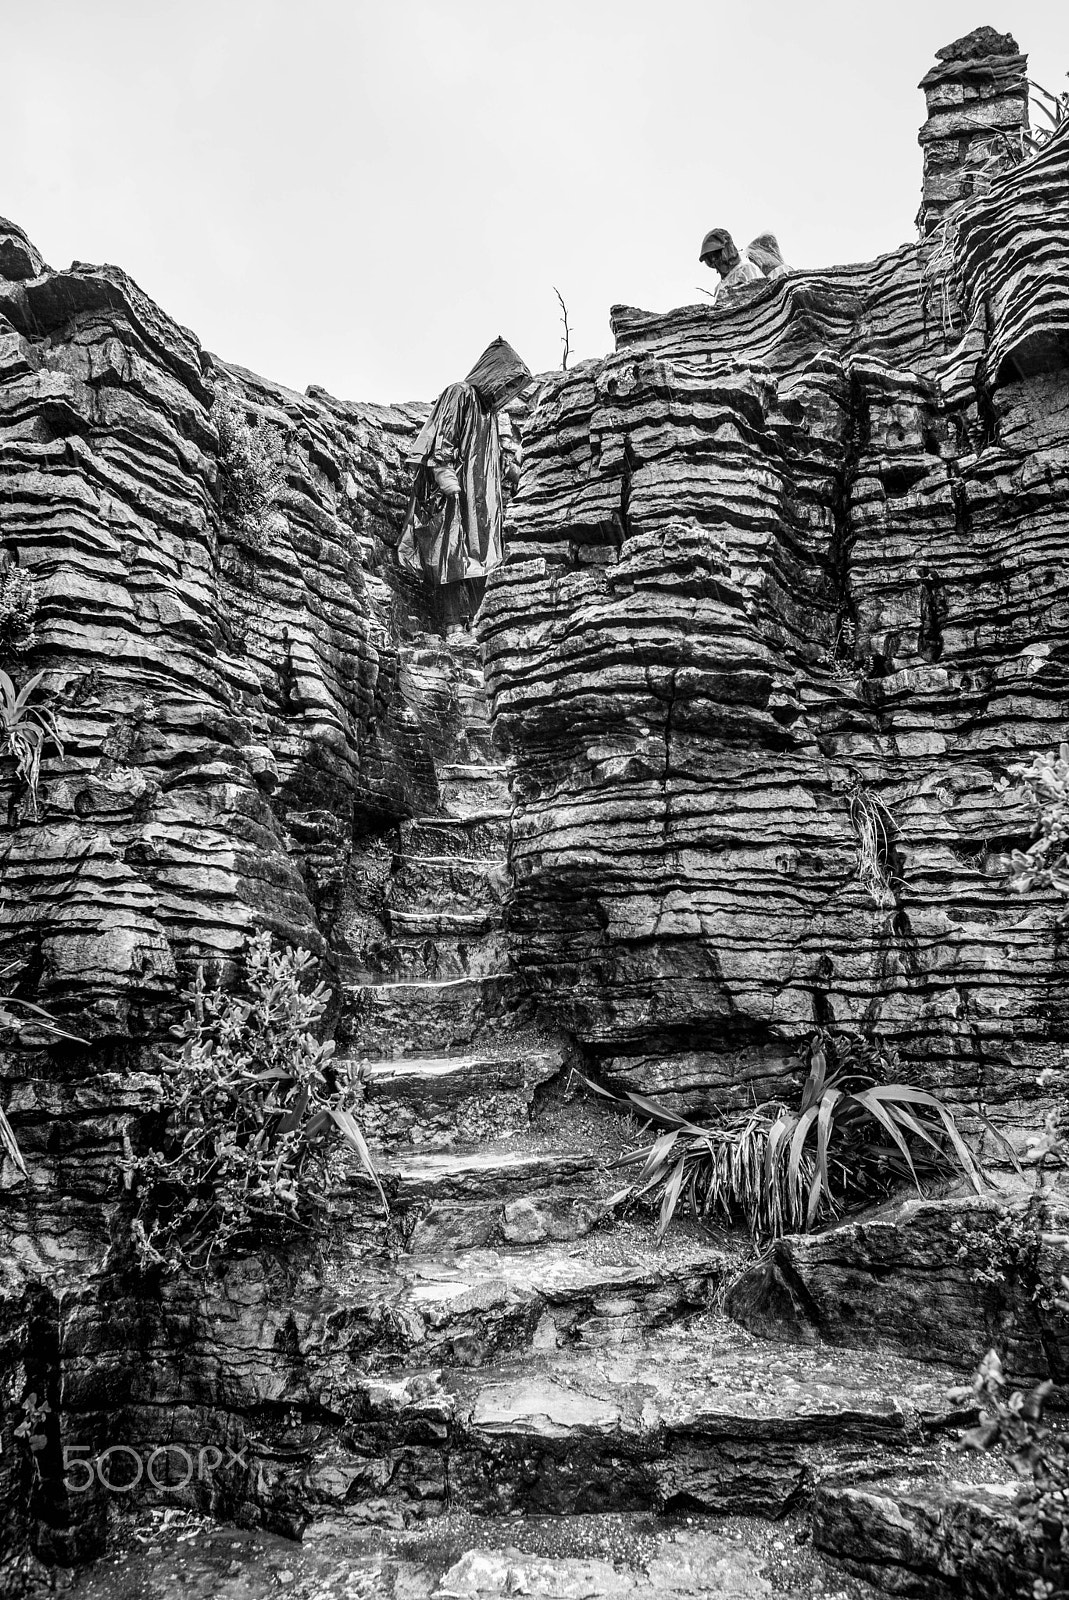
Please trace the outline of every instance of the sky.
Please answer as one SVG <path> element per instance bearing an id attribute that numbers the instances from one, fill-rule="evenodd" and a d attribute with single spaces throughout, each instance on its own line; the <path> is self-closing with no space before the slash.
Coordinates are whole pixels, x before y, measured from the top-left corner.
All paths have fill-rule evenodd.
<path id="1" fill-rule="evenodd" d="M 920 188 L 923 97 L 916 86 L 939 48 L 984 22 L 1013 34 L 1030 57 L 1030 76 L 1054 91 L 1069 88 L 1069 4 L 1058 0 L 904 0 L 884 6 L 843 0 L 350 0 L 0 0 L 4 92 L 0 98 L 0 213 L 20 223 L 51 264 L 114 262 L 213 352 L 300 390 L 313 383 L 353 400 L 429 399 L 468 370 L 488 341 L 502 333 L 536 372 L 561 365 L 560 289 L 569 310 L 572 363 L 610 351 L 609 307 L 616 302 L 656 310 L 697 302 L 713 278 L 696 260 L 703 233 L 722 225 L 741 243 L 770 228 L 790 265 L 811 267 L 868 259 L 913 237 Z"/>

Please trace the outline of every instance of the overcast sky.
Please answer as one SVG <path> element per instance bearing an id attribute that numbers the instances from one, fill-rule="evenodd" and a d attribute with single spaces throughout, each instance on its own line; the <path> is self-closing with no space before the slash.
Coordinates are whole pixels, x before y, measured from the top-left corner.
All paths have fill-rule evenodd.
<path id="1" fill-rule="evenodd" d="M 18 220 L 54 267 L 77 260 L 117 263 L 211 350 L 299 389 L 313 382 L 353 400 L 430 399 L 501 332 L 537 371 L 560 365 L 558 285 L 570 309 L 573 361 L 611 349 L 607 309 L 617 301 L 659 310 L 700 300 L 699 240 L 710 226 L 727 226 L 740 244 L 771 228 L 793 266 L 863 260 L 913 237 L 922 165 L 915 137 L 925 111 L 917 84 L 941 46 L 984 22 L 1013 33 L 1030 58 L 1031 76 L 1053 90 L 1069 87 L 1069 4 L 1056 0 L 899 0 L 887 5 L 828 0 L 348 0 L 0 0 L 0 212 Z"/>

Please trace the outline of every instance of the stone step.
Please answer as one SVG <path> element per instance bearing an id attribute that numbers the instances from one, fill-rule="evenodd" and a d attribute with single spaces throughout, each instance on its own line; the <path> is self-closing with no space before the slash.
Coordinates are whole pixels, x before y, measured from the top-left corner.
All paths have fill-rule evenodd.
<path id="1" fill-rule="evenodd" d="M 582 1148 L 560 1145 L 536 1127 L 489 1142 L 498 1130 L 473 1121 L 473 1137 L 488 1140 L 474 1147 L 424 1153 L 406 1147 L 373 1149 L 377 1168 L 391 1207 L 392 1225 L 409 1251 L 426 1256 L 475 1249 L 536 1246 L 548 1241 L 575 1241 L 591 1233 L 608 1215 L 608 1201 L 620 1188 L 618 1173 L 609 1169 L 606 1153 L 595 1145 Z M 358 1175 L 349 1194 L 358 1211 L 370 1217 L 377 1201 L 368 1180 Z"/>
<path id="2" fill-rule="evenodd" d="M 678 1322 L 709 1307 L 728 1270 L 726 1256 L 694 1230 L 689 1238 L 660 1249 L 650 1226 L 644 1231 L 629 1226 L 619 1234 L 592 1234 L 577 1244 L 547 1244 L 538 1250 L 462 1251 L 446 1259 L 405 1258 L 400 1266 L 408 1288 L 394 1307 L 408 1316 L 420 1360 L 477 1366 L 519 1347 L 552 1350 L 569 1343 L 615 1343 L 668 1322 Z"/>
<path id="3" fill-rule="evenodd" d="M 843 1593 L 841 1572 L 814 1553 L 797 1526 L 748 1518 L 716 1519 L 661 1517 L 652 1512 L 583 1514 L 566 1519 L 481 1517 L 446 1511 L 408 1527 L 387 1499 L 363 1502 L 360 1522 L 344 1517 L 344 1506 L 330 1500 L 331 1479 L 325 1471 L 317 1481 L 325 1514 L 306 1528 L 299 1543 L 263 1529 L 217 1521 L 171 1503 L 129 1512 L 125 1547 L 112 1558 L 78 1570 L 78 1600 L 146 1600 L 146 1596 L 172 1594 L 241 1600 L 287 1592 L 306 1600 L 515 1600 L 751 1600 L 799 1600 L 803 1596 Z"/>
<path id="4" fill-rule="evenodd" d="M 420 858 L 450 856 L 478 860 L 493 858 L 504 860 L 506 854 L 511 811 L 504 806 L 487 810 L 481 808 L 469 816 L 443 815 L 413 817 L 402 822 L 400 831 L 402 852 L 408 858 Z"/>
<path id="5" fill-rule="evenodd" d="M 499 1038 L 527 1020 L 532 1007 L 514 974 L 506 972 L 490 976 L 346 983 L 343 990 L 343 1007 L 338 1029 L 339 1047 L 346 1053 L 378 1058 L 450 1053 Z"/>
<path id="6" fill-rule="evenodd" d="M 527 1051 L 521 1054 L 482 1052 L 408 1059 L 388 1058 L 375 1060 L 350 1058 L 349 1062 L 336 1058 L 336 1065 L 358 1065 L 366 1082 L 368 1100 L 409 1103 L 415 1105 L 421 1112 L 434 1105 L 452 1105 L 474 1094 L 481 1094 L 493 1089 L 517 1089 L 546 1081 L 560 1071 L 564 1054 L 559 1047 L 538 1052 Z"/>
<path id="7" fill-rule="evenodd" d="M 476 768 L 468 775 L 451 778 L 443 775 L 440 768 L 438 786 L 440 803 L 444 814 L 462 819 L 466 822 L 483 814 L 494 816 L 503 813 L 507 816 L 510 804 L 508 784 L 504 777 L 499 777 L 490 768 Z"/>
<path id="8" fill-rule="evenodd" d="M 387 892 L 390 910 L 408 911 L 438 907 L 455 907 L 468 911 L 485 907 L 494 909 L 500 919 L 508 884 L 506 861 L 503 853 L 485 857 L 466 857 L 447 853 L 439 856 L 404 856 L 398 862 L 389 880 Z"/>
<path id="9" fill-rule="evenodd" d="M 359 1070 L 366 1086 L 365 1132 L 385 1149 L 402 1141 L 416 1145 L 444 1145 L 484 1129 L 489 1138 L 527 1127 L 536 1086 L 555 1077 L 563 1065 L 563 1050 L 528 1050 L 519 1055 L 510 1039 L 510 1053 L 491 1052 L 399 1060 L 338 1062 Z"/>
<path id="10" fill-rule="evenodd" d="M 462 911 L 450 907 L 436 910 L 431 908 L 399 909 L 391 898 L 385 910 L 389 933 L 405 941 L 430 937 L 444 937 L 458 939 L 475 939 L 501 926 L 502 917 L 500 905 Z"/>
<path id="11" fill-rule="evenodd" d="M 403 1155 L 384 1165 L 381 1174 L 385 1187 L 396 1196 L 397 1206 L 435 1203 L 443 1199 L 507 1199 L 516 1192 L 568 1186 L 577 1178 L 588 1177 L 602 1169 L 598 1154 L 556 1148 L 514 1149 L 507 1142 L 459 1152 Z"/>
<path id="12" fill-rule="evenodd" d="M 533 1350 L 489 1368 L 420 1369 L 389 1380 L 364 1380 L 362 1404 L 354 1395 L 350 1455 L 331 1466 L 346 1473 L 350 1502 L 359 1502 L 360 1481 L 389 1493 L 403 1513 L 419 1511 L 418 1482 L 440 1481 L 448 1502 L 479 1514 L 570 1514 L 601 1509 L 754 1513 L 775 1518 L 810 1497 L 816 1484 L 873 1482 L 937 1446 L 939 1434 L 973 1420 L 945 1397 L 958 1375 L 898 1359 L 808 1348 L 778 1349 L 751 1340 L 713 1312 L 687 1324 L 615 1346 Z M 374 1442 L 388 1437 L 392 1450 L 388 1475 Z M 405 1453 L 419 1443 L 418 1463 Z"/>
<path id="13" fill-rule="evenodd" d="M 379 986 L 389 982 L 423 983 L 465 979 L 475 981 L 493 980 L 508 971 L 509 949 L 504 930 L 499 927 L 462 937 L 413 933 L 403 938 L 398 931 L 376 951 L 376 959 L 387 962 L 389 966 L 361 974 L 364 981 Z M 383 1045 L 388 1049 L 394 1041 L 386 1040 Z"/>
<path id="14" fill-rule="evenodd" d="M 508 769 L 504 763 L 473 764 L 469 763 L 443 763 L 437 763 L 436 770 L 440 780 L 444 778 L 453 781 L 460 781 L 467 778 L 476 779 L 495 777 L 505 780 Z"/>

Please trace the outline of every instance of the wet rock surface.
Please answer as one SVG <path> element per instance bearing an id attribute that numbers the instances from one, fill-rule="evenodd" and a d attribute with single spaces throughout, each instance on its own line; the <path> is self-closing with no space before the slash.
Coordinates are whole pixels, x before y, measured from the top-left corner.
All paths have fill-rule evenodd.
<path id="1" fill-rule="evenodd" d="M 971 1368 L 993 1347 L 1001 1350 L 1009 1379 L 1028 1388 L 1050 1376 L 1063 1387 L 1069 1377 L 1069 1324 L 1058 1302 L 1062 1275 L 1069 1271 L 1069 1214 L 1061 1188 L 1037 1189 L 1032 1181 L 1017 1180 L 978 1196 L 971 1192 L 953 1198 L 899 1201 L 816 1235 L 781 1239 L 763 1261 L 743 1271 L 729 1289 L 727 1307 L 747 1328 L 766 1337 L 886 1350 Z"/>
<path id="2" fill-rule="evenodd" d="M 0 228 L 0 456 L 6 535 L 41 587 L 39 663 L 67 745 L 46 760 L 39 817 L 11 782 L 2 934 L 42 998 L 80 1019 L 87 1045 L 5 1057 L 4 1101 L 31 1169 L 2 1195 L 14 1232 L 0 1296 L 1 1492 L 26 1510 L 17 1536 L 64 1565 L 121 1546 L 118 1557 L 77 1576 L 83 1594 L 490 1596 L 805 1595 L 943 1591 L 974 1580 L 969 1544 L 1011 1504 L 1006 1490 L 964 1470 L 954 1442 L 972 1414 L 947 1398 L 991 1340 L 1015 1379 L 1066 1373 L 1065 1321 L 1049 1293 L 1065 1262 L 1065 1201 L 1004 1180 L 992 1196 L 898 1202 L 757 1258 L 745 1238 L 686 1225 L 658 1244 L 648 1211 L 620 1215 L 618 1158 L 639 1138 L 639 1123 L 576 1091 L 572 1065 L 701 1112 L 788 1094 L 799 1077 L 797 1043 L 819 1025 L 881 1030 L 914 1080 L 938 1088 L 983 1139 L 982 1112 L 1020 1144 L 1045 1112 L 1037 1072 L 1065 1060 L 1064 948 L 1052 900 L 1010 898 L 1006 864 L 1033 824 L 1013 762 L 1061 734 L 1066 702 L 1067 364 L 1063 258 L 1069 139 L 972 195 L 952 163 L 976 152 L 968 127 L 1013 128 L 1024 66 L 1013 42 L 980 29 L 928 76 L 924 241 L 862 266 L 796 273 L 664 317 L 616 308 L 616 354 L 546 381 L 526 427 L 509 562 L 491 583 L 478 635 L 447 638 L 387 555 L 405 502 L 404 451 L 423 412 L 296 395 L 208 355 L 116 268 L 49 269 L 17 227 Z M 182 976 L 200 956 L 225 969 L 253 925 L 311 946 L 337 979 L 338 1064 L 364 1082 L 364 1116 L 391 1213 L 354 1167 L 324 1236 L 235 1256 L 199 1280 L 129 1272 L 124 1256 L 122 1160 L 158 1105 L 158 1047 Z M 284 475 L 272 537 L 250 549 L 224 523 L 213 397 L 221 387 L 283 439 Z M 14 1430 L 32 1394 L 52 1407 L 34 1460 Z M 90 1481 L 64 1484 L 72 1450 Z M 1022 241 L 1037 270 L 1012 270 Z"/>
<path id="3" fill-rule="evenodd" d="M 176 1510 L 158 1512 L 123 1531 L 125 1550 L 75 1583 L 74 1593 L 92 1600 L 155 1600 L 176 1591 L 251 1600 L 286 1592 L 300 1600 L 489 1600 L 523 1593 L 552 1600 L 653 1600 L 657 1595 L 722 1596 L 727 1600 L 825 1595 L 836 1600 L 862 1600 L 873 1591 L 811 1552 L 801 1526 L 735 1518 L 709 1523 L 690 1518 L 583 1516 L 567 1519 L 491 1519 L 453 1514 L 411 1531 L 357 1530 L 325 1522 L 312 1529 L 299 1547 L 268 1535 L 214 1525 Z"/>

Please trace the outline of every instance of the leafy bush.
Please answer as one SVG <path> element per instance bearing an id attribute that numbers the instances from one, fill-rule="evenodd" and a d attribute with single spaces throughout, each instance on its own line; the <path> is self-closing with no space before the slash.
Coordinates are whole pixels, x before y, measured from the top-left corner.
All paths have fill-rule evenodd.
<path id="1" fill-rule="evenodd" d="M 1052 751 L 1035 755 L 1029 766 L 1017 765 L 1012 770 L 1014 775 L 1025 780 L 1039 813 L 1039 834 L 1027 852 L 1014 851 L 1012 858 L 1014 870 L 1011 886 L 1017 893 L 1035 889 L 1050 889 L 1069 897 L 1069 743 L 1062 741 L 1056 754 Z"/>
<path id="2" fill-rule="evenodd" d="M 950 1398 L 956 1402 L 980 1402 L 980 1423 L 963 1436 L 962 1446 L 973 1450 L 1006 1449 L 1013 1468 L 1027 1482 L 1015 1505 L 1028 1545 L 1034 1550 L 1040 1574 L 1029 1592 L 1040 1600 L 1060 1600 L 1069 1594 L 1069 1436 L 1063 1430 L 1056 1433 L 1044 1422 L 1045 1405 L 1054 1385 L 1048 1379 L 1026 1395 L 1017 1391 L 1006 1397 L 1006 1381 L 997 1351 L 991 1350 L 981 1363 L 970 1387 L 953 1390 Z M 1069 1291 L 1069 1280 L 1063 1279 L 1063 1286 Z"/>
<path id="3" fill-rule="evenodd" d="M 224 526 L 237 543 L 257 551 L 265 551 L 285 525 L 278 508 L 286 477 L 284 462 L 285 441 L 282 430 L 270 424 L 250 425 L 243 410 L 233 395 L 220 392 L 213 403 L 212 415 L 219 436 L 219 469 L 221 510 Z"/>
<path id="4" fill-rule="evenodd" d="M 7 565 L 0 570 L 0 650 L 12 654 L 30 651 L 36 642 L 36 616 L 38 608 L 37 586 L 31 573 L 17 565 Z"/>
<path id="5" fill-rule="evenodd" d="M 614 1165 L 642 1165 L 636 1182 L 613 1197 L 613 1204 L 651 1194 L 661 1196 L 659 1235 L 663 1235 L 678 1208 L 687 1208 L 703 1218 L 718 1215 L 728 1223 L 743 1221 L 756 1238 L 770 1239 L 789 1231 L 807 1231 L 837 1213 L 846 1200 L 872 1198 L 908 1177 L 919 1187 L 920 1175 L 942 1175 L 959 1168 L 980 1193 L 983 1173 L 962 1138 L 951 1113 L 932 1093 L 900 1082 L 879 1081 L 888 1057 L 876 1046 L 819 1032 L 809 1046 L 809 1070 L 797 1109 L 772 1101 L 704 1127 L 651 1099 L 631 1092 L 621 1098 L 586 1079 L 591 1088 L 640 1111 L 660 1132 L 651 1143 L 625 1154 Z"/>
<path id="6" fill-rule="evenodd" d="M 63 747 L 54 715 L 49 709 L 28 704 L 46 674 L 40 672 L 26 682 L 20 691 L 6 672 L 0 670 L 0 755 L 13 757 L 17 775 L 28 791 L 33 812 L 36 818 L 41 761 L 45 744 L 50 741 L 61 755 Z"/>
<path id="7" fill-rule="evenodd" d="M 244 967 L 245 995 L 206 986 L 202 967 L 190 994 L 191 1008 L 179 1030 L 182 1052 L 165 1064 L 164 1099 L 168 1117 L 161 1146 L 132 1161 L 140 1198 L 133 1233 L 143 1262 L 206 1266 L 213 1253 L 234 1243 L 306 1226 L 320 1212 L 335 1180 L 328 1135 L 336 1130 L 351 1147 L 388 1208 L 355 1113 L 361 1092 L 358 1082 L 337 1082 L 331 1065 L 334 1045 L 316 1038 L 328 1000 L 327 985 L 314 981 L 315 961 L 307 950 L 273 950 L 269 933 L 262 933 L 249 940 Z"/>

